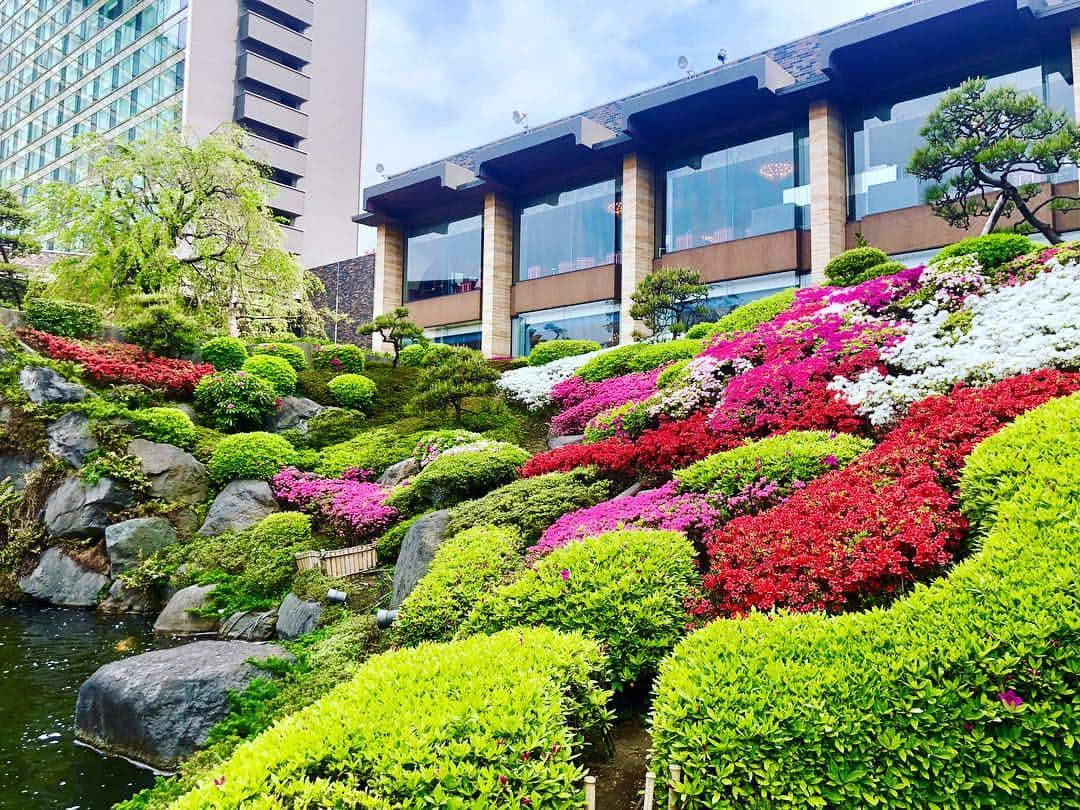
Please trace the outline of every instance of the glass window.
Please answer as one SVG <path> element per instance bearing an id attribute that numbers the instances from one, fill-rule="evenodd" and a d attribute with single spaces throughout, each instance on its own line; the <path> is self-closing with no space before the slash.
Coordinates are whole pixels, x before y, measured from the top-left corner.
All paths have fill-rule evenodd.
<path id="1" fill-rule="evenodd" d="M 788 132 L 712 152 L 694 155 L 669 164 L 666 171 L 665 222 L 664 251 L 668 253 L 702 246 L 808 226 L 809 188 L 806 134 Z"/>
<path id="2" fill-rule="evenodd" d="M 482 217 L 478 215 L 470 218 L 449 222 L 411 231 L 407 238 L 406 255 L 406 301 L 413 301 L 440 296 L 468 292 L 480 288 L 482 259 Z"/>
<path id="3" fill-rule="evenodd" d="M 481 350 L 482 337 L 481 332 L 481 326 L 479 322 L 432 328 L 426 331 L 426 336 L 433 342 L 452 346 L 465 347 L 477 350 Z"/>
<path id="4" fill-rule="evenodd" d="M 609 180 L 552 194 L 526 202 L 520 209 L 517 272 L 519 282 L 618 262 L 620 191 L 618 180 Z"/>
<path id="5" fill-rule="evenodd" d="M 948 89 L 943 89 L 929 95 L 859 108 L 851 118 L 849 137 L 849 216 L 854 219 L 925 203 L 927 184 L 908 174 L 906 168 L 911 156 L 925 142 L 919 132 Z M 1074 115 L 1073 93 L 1064 67 L 1049 62 L 1045 65 L 993 76 L 990 86 L 1011 86 L 1038 96 L 1055 109 Z M 1076 168 L 1071 167 L 1051 179 L 1060 182 L 1076 178 Z M 1032 174 L 1023 182 L 1043 182 L 1046 176 Z"/>
<path id="6" fill-rule="evenodd" d="M 738 307 L 757 299 L 774 294 L 788 288 L 800 286 L 800 276 L 794 271 L 789 271 L 709 284 L 707 297 L 705 301 L 693 306 L 688 306 L 682 315 L 683 323 L 689 326 L 699 323 L 714 323 Z M 700 313 L 694 310 L 703 305 L 705 310 Z"/>
<path id="7" fill-rule="evenodd" d="M 513 321 L 513 348 L 515 356 L 528 355 L 534 346 L 546 341 L 560 339 L 594 340 L 604 346 L 613 346 L 618 342 L 620 317 L 618 304 L 615 300 L 519 314 Z"/>

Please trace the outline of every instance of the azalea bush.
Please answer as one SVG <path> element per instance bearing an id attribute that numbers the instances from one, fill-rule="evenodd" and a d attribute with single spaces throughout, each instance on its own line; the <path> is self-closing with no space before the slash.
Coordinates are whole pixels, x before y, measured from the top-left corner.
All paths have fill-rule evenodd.
<path id="1" fill-rule="evenodd" d="M 207 466 L 211 478 L 220 484 L 231 480 L 244 479 L 270 480 L 284 467 L 295 463 L 297 458 L 296 450 L 283 438 L 277 435 L 264 432 L 254 432 L 236 434 L 224 437 L 216 446 Z"/>
<path id="2" fill-rule="evenodd" d="M 397 510 L 386 504 L 386 490 L 370 481 L 370 472 L 351 470 L 339 477 L 324 478 L 314 474 L 302 472 L 293 467 L 287 467 L 273 476 L 272 487 L 275 497 L 287 506 L 301 510 L 313 516 L 325 529 L 352 542 L 362 543 L 377 538 L 393 525 L 399 516 Z"/>
<path id="3" fill-rule="evenodd" d="M 377 394 L 377 386 L 372 380 L 362 375 L 348 373 L 334 377 L 328 384 L 328 388 L 331 395 L 338 404 L 345 407 L 363 411 L 369 409 L 374 402 Z"/>
<path id="4" fill-rule="evenodd" d="M 942 250 L 931 260 L 932 264 L 952 257 L 972 255 L 976 258 L 979 266 L 991 272 L 1000 266 L 1016 258 L 1038 250 L 1039 246 L 1021 233 L 1001 232 L 963 239 L 948 246 Z"/>
<path id="5" fill-rule="evenodd" d="M 241 367 L 242 372 L 259 377 L 267 382 L 277 396 L 288 396 L 294 394 L 297 383 L 297 374 L 288 361 L 280 357 L 268 355 L 256 354 L 245 360 Z"/>
<path id="6" fill-rule="evenodd" d="M 861 277 L 865 272 L 888 261 L 888 256 L 881 250 L 868 246 L 862 246 L 845 251 L 831 259 L 825 267 L 825 275 L 830 284 L 838 286 L 847 286 L 867 280 Z"/>
<path id="7" fill-rule="evenodd" d="M 550 428 L 552 435 L 570 435 L 583 433 L 588 422 L 594 417 L 612 407 L 649 398 L 656 392 L 656 380 L 659 370 L 654 370 L 620 376 L 600 382 L 589 384 L 581 399 L 555 416 L 551 421 Z M 559 396 L 557 387 L 553 392 L 553 397 Z M 568 402 L 567 398 L 563 395 L 562 402 Z"/>
<path id="8" fill-rule="evenodd" d="M 529 453 L 518 447 L 507 443 L 491 442 L 486 445 L 466 445 L 446 451 L 428 465 L 402 488 L 396 491 L 389 501 L 404 514 L 411 514 L 427 507 L 444 508 L 468 499 L 478 497 L 515 479 L 519 469 L 529 458 Z"/>
<path id="9" fill-rule="evenodd" d="M 412 455 L 421 467 L 425 466 L 434 460 L 445 451 L 453 447 L 477 443 L 483 440 L 483 435 L 471 431 L 460 429 L 443 429 L 424 433 L 417 441 Z"/>
<path id="10" fill-rule="evenodd" d="M 364 351 L 361 347 L 350 344 L 325 344 L 314 347 L 313 356 L 313 367 L 318 370 L 339 373 L 351 373 L 358 374 L 364 371 L 365 363 L 365 356 Z"/>
<path id="11" fill-rule="evenodd" d="M 584 429 L 584 440 L 588 443 L 595 443 L 608 438 L 617 437 L 624 439 L 634 439 L 653 423 L 652 412 L 656 396 L 643 400 L 633 400 L 603 411 L 590 419 Z"/>
<path id="12" fill-rule="evenodd" d="M 381 427 L 365 431 L 346 441 L 328 446 L 323 449 L 315 470 L 320 476 L 337 477 L 350 468 L 369 470 L 376 474 L 381 474 L 389 467 L 411 456 L 417 441 L 422 434 L 402 434 L 390 428 Z"/>
<path id="13" fill-rule="evenodd" d="M 279 343 L 260 343 L 254 347 L 254 354 L 274 356 L 286 360 L 293 369 L 298 372 L 305 370 L 308 366 L 307 357 L 303 349 L 293 344 L 277 342 Z"/>
<path id="14" fill-rule="evenodd" d="M 529 366 L 504 372 L 496 384 L 507 396 L 532 410 L 540 410 L 551 404 L 551 391 L 555 385 L 573 376 L 577 370 L 593 358 L 613 350 L 602 349 L 598 352 L 572 356 L 553 361 L 541 366 Z"/>
<path id="15" fill-rule="evenodd" d="M 218 430 L 228 432 L 238 430 L 263 427 L 277 405 L 277 398 L 269 383 L 258 376 L 241 371 L 212 373 L 201 379 L 194 391 L 194 401 L 196 410 L 205 423 Z"/>

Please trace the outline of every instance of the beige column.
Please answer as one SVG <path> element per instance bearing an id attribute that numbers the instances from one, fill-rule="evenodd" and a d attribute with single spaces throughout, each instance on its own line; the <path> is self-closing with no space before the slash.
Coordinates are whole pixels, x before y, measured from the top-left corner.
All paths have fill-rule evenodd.
<path id="1" fill-rule="evenodd" d="M 404 252 L 405 242 L 403 229 L 398 225 L 391 223 L 378 224 L 377 233 L 374 284 L 373 317 L 390 311 L 403 304 L 404 264 Z M 392 346 L 383 342 L 377 335 L 372 335 L 372 350 L 377 351 L 392 351 Z"/>
<path id="2" fill-rule="evenodd" d="M 1073 74 L 1073 82 L 1074 104 L 1075 113 L 1078 123 L 1080 123 L 1080 27 L 1072 28 L 1070 33 L 1071 45 L 1071 54 Z"/>
<path id="3" fill-rule="evenodd" d="M 828 101 L 819 101 L 811 104 L 809 114 L 809 136 L 811 231 L 811 280 L 813 284 L 825 283 L 824 268 L 830 259 L 844 251 L 846 244 L 847 196 L 847 178 L 845 133 L 842 113 L 836 104 Z"/>
<path id="4" fill-rule="evenodd" d="M 628 154 L 623 159 L 621 225 L 622 229 L 621 258 L 620 343 L 632 342 L 634 332 L 648 332 L 644 324 L 631 318 L 630 311 L 632 305 L 631 296 L 640 281 L 650 274 L 656 254 L 655 203 L 655 173 L 652 161 L 640 154 Z"/>
<path id="5" fill-rule="evenodd" d="M 502 194 L 490 193 L 485 196 L 483 220 L 482 301 L 482 352 L 486 357 L 511 355 L 511 292 L 513 280 L 513 262 L 514 208 L 512 202 Z"/>

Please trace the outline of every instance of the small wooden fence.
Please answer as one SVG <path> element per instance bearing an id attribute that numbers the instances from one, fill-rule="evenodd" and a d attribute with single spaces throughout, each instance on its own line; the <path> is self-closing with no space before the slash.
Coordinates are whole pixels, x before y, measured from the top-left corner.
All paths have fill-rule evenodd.
<path id="1" fill-rule="evenodd" d="M 323 574 L 331 578 L 346 578 L 374 570 L 378 567 L 378 557 L 375 544 L 328 551 L 310 551 L 298 553 L 294 556 L 300 571 L 319 568 Z"/>
<path id="2" fill-rule="evenodd" d="M 642 810 L 662 810 L 656 803 L 656 777 L 654 772 L 649 771 L 646 776 L 643 801 L 641 805 Z M 670 765 L 670 778 L 667 789 L 667 810 L 677 810 L 677 797 L 675 786 L 682 782 L 682 770 L 680 765 Z M 585 785 L 586 810 L 596 810 L 596 776 L 588 775 L 584 779 Z"/>

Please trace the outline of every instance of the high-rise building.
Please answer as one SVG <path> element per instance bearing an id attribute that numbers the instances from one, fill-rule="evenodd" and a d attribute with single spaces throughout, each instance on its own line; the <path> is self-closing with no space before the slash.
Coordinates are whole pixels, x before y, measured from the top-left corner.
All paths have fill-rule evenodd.
<path id="1" fill-rule="evenodd" d="M 249 129 L 251 153 L 271 166 L 276 192 L 271 206 L 284 221 L 285 246 L 309 268 L 356 255 L 358 227 L 349 220 L 359 208 L 360 137 L 363 114 L 367 0 L 0 0 L 0 185 L 28 194 L 35 185 L 47 181 L 81 182 L 88 168 L 75 151 L 76 137 L 91 132 L 128 140 L 169 127 L 204 135 L 228 121 Z"/>

